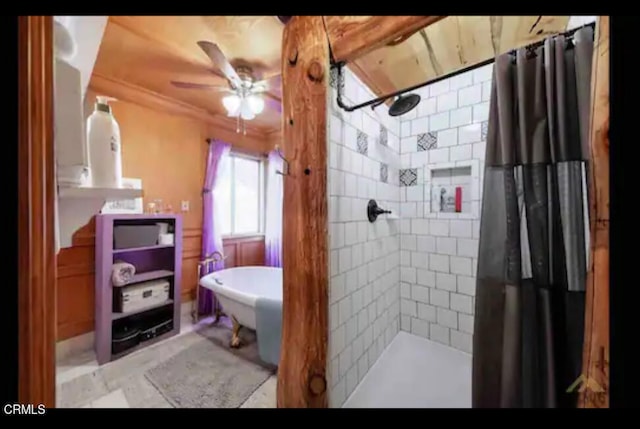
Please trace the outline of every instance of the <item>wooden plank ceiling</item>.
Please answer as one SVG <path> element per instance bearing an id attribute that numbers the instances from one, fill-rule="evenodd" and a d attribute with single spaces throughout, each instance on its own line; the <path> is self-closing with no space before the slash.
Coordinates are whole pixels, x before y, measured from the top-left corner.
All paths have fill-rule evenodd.
<path id="1" fill-rule="evenodd" d="M 566 30 L 570 16 L 449 16 L 419 31 L 398 44 L 377 49 L 354 61 L 350 66 L 356 75 L 378 95 L 386 94 L 397 91 L 481 62 L 512 49 L 526 45 Z"/>
<path id="2" fill-rule="evenodd" d="M 171 80 L 226 86 L 226 82 L 196 42 L 203 40 L 216 43 L 234 67 L 241 65 L 251 65 L 256 80 L 269 78 L 280 74 L 281 51 L 283 24 L 274 16 L 111 16 L 107 24 L 94 69 L 92 74 L 118 81 L 123 81 L 206 110 L 227 119 L 235 125 L 236 119 L 226 117 L 226 112 L 222 105 L 222 97 L 226 94 L 209 90 L 177 88 L 171 84 Z M 246 125 L 266 133 L 280 130 L 280 113 L 265 106 L 265 111 Z M 281 85 L 277 83 L 268 90 L 274 96 L 281 98 Z"/>
<path id="3" fill-rule="evenodd" d="M 226 80 L 217 73 L 208 58 L 195 42 L 205 39 L 217 44 L 233 65 L 248 64 L 253 68 L 257 80 L 280 75 L 283 25 L 275 16 L 111 16 L 107 25 L 94 70 L 94 75 L 135 85 L 208 111 L 235 124 L 235 119 L 227 118 L 221 100 L 225 94 L 209 90 L 179 89 L 170 84 L 172 80 L 219 85 L 226 85 Z M 348 64 L 360 79 L 378 95 L 390 93 L 480 62 L 517 47 L 525 45 L 566 29 L 570 16 L 449 16 L 417 32 L 400 42 L 377 49 Z M 247 124 L 252 129 L 265 134 L 281 130 L 280 112 L 265 107 L 265 111 Z M 269 91 L 275 96 L 281 99 L 282 87 L 277 83 Z"/>

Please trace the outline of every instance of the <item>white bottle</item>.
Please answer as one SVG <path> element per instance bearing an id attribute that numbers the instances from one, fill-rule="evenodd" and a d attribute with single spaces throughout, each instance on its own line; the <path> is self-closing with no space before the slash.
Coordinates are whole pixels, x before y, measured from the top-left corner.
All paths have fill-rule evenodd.
<path id="1" fill-rule="evenodd" d="M 107 188 L 121 188 L 122 184 L 122 172 L 121 155 L 120 132 L 118 124 L 112 114 L 108 101 L 115 99 L 102 96 L 96 96 L 97 100 L 94 111 L 89 117 L 87 121 L 87 140 L 91 181 L 93 187 Z"/>

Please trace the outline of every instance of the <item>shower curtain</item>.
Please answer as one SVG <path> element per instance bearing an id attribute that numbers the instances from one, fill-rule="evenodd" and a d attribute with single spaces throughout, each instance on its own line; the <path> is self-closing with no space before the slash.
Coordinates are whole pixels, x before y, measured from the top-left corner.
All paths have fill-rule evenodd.
<path id="1" fill-rule="evenodd" d="M 269 152 L 267 172 L 266 216 L 265 237 L 265 263 L 267 266 L 282 267 L 282 230 L 283 184 L 283 175 L 276 173 L 283 170 L 283 160 L 276 150 Z"/>
<path id="2" fill-rule="evenodd" d="M 494 66 L 488 130 L 478 258 L 473 355 L 472 407 L 575 407 L 576 393 L 566 391 L 581 374 L 585 294 L 589 233 L 586 176 L 589 154 L 588 145 L 591 65 L 593 46 L 593 28 L 586 27 L 577 31 L 571 43 L 563 35 L 547 39 L 542 46 L 501 55 Z"/>
<path id="3" fill-rule="evenodd" d="M 220 221 L 219 211 L 221 207 L 215 204 L 215 189 L 217 178 L 221 176 L 221 166 L 225 163 L 221 162 L 228 156 L 230 149 L 230 144 L 221 141 L 210 139 L 209 144 L 205 178 L 203 189 L 203 214 L 202 247 L 201 257 L 204 259 L 208 257 L 215 251 L 223 252 L 223 248 Z M 198 286 L 198 312 L 201 314 L 209 314 L 219 305 L 212 291 Z M 214 271 L 224 267 L 224 261 L 220 261 L 211 271 Z M 201 275 L 208 275 L 207 267 L 203 267 Z"/>

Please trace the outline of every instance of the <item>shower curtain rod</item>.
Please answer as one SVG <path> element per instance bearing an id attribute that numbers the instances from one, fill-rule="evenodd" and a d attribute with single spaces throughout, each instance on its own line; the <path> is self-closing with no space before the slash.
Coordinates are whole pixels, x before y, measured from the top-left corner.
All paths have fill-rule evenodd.
<path id="1" fill-rule="evenodd" d="M 466 72 L 495 62 L 495 56 L 484 61 L 472 65 L 429 80 L 425 82 L 406 88 L 354 106 L 347 106 L 342 100 L 342 85 L 337 84 L 337 103 L 339 107 L 348 112 L 354 111 L 364 107 L 371 106 L 372 110 L 376 107 L 384 103 L 387 99 L 399 96 L 405 93 L 410 92 L 423 87 L 458 75 Z M 595 27 L 595 21 L 555 35 L 556 36 L 566 36 L 568 40 L 572 40 L 575 33 L 579 30 L 586 27 Z M 337 69 L 339 83 L 342 79 L 342 72 L 345 62 L 340 62 L 331 66 Z M 531 49 L 543 45 L 546 39 L 524 46 L 524 48 Z M 510 54 L 513 54 L 522 47 L 509 51 Z"/>

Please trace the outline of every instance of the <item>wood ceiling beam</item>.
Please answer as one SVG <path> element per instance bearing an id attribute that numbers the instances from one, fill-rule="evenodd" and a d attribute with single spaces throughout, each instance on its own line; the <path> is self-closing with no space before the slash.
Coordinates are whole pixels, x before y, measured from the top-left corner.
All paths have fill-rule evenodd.
<path id="1" fill-rule="evenodd" d="M 406 39 L 411 35 L 420 30 L 446 17 L 444 16 L 324 16 L 323 19 L 334 62 L 350 62 L 376 49 L 391 43 Z"/>

